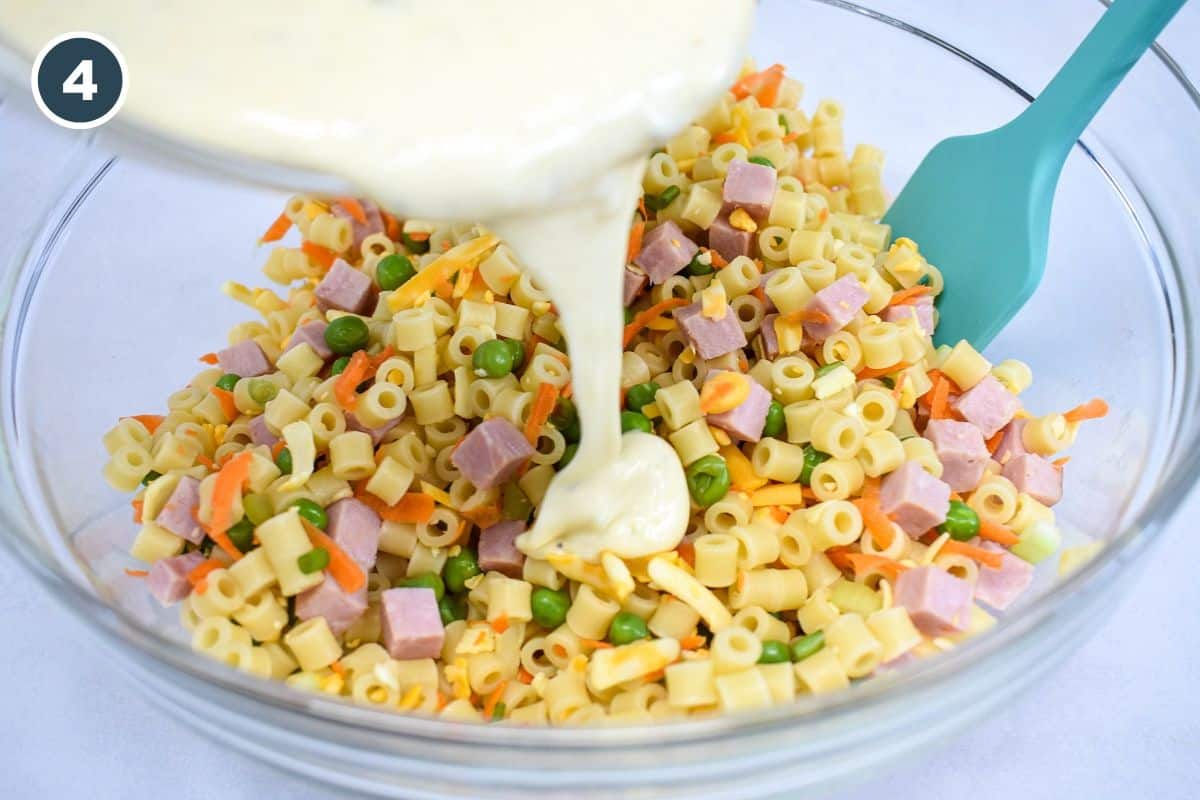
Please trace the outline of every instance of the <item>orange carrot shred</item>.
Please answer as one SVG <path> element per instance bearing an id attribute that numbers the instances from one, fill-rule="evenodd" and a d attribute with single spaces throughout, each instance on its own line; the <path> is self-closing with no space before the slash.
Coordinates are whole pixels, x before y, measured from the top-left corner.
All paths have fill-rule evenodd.
<path id="1" fill-rule="evenodd" d="M 1057 459 L 1052 462 L 1052 466 L 1058 469 L 1062 469 L 1070 461 L 1070 457 L 1068 456 Z"/>
<path id="2" fill-rule="evenodd" d="M 718 145 L 733 142 L 737 140 L 737 133 L 730 131 L 726 131 L 713 137 L 712 142 L 713 145 Z"/>
<path id="3" fill-rule="evenodd" d="M 582 646 L 588 648 L 595 650 L 598 649 L 609 649 L 615 647 L 611 643 L 601 640 L 585 639 L 581 638 L 579 641 Z"/>
<path id="4" fill-rule="evenodd" d="M 1002 565 L 1002 554 L 984 549 L 979 547 L 955 540 L 950 539 L 943 543 L 940 552 L 946 552 L 966 556 L 995 569 L 1000 569 Z"/>
<path id="5" fill-rule="evenodd" d="M 1103 399 L 1095 398 L 1084 403 L 1066 412 L 1064 415 L 1068 423 L 1073 423 L 1091 419 L 1097 419 L 1106 416 L 1109 410 L 1108 404 Z"/>
<path id="6" fill-rule="evenodd" d="M 210 352 L 200 356 L 198 360 L 206 364 L 215 365 L 219 363 L 219 359 L 216 353 Z"/>
<path id="7" fill-rule="evenodd" d="M 280 439 L 271 447 L 272 458 L 278 458 L 279 455 L 286 446 L 286 441 Z"/>
<path id="8" fill-rule="evenodd" d="M 706 644 L 706 640 L 703 636 L 696 634 L 685 636 L 679 640 L 680 647 L 685 650 L 693 650 L 698 649 Z"/>
<path id="9" fill-rule="evenodd" d="M 406 494 L 394 505 L 388 505 L 378 498 L 364 491 L 356 492 L 356 498 L 373 509 L 381 518 L 387 521 L 415 524 L 427 523 L 435 509 L 435 500 L 428 495 L 417 492 L 410 492 Z"/>
<path id="10" fill-rule="evenodd" d="M 765 69 L 744 76 L 734 83 L 730 90 L 739 101 L 749 96 L 754 96 L 762 107 L 769 107 L 774 105 L 777 98 L 778 90 L 784 75 L 784 67 L 779 64 L 775 64 Z"/>
<path id="11" fill-rule="evenodd" d="M 491 626 L 496 633 L 504 633 L 510 626 L 510 621 L 508 615 L 505 613 L 501 613 L 500 616 L 491 622 Z"/>
<path id="12" fill-rule="evenodd" d="M 789 133 L 782 137 L 781 141 L 786 144 L 795 141 L 800 137 L 800 133 L 794 131 Z"/>
<path id="13" fill-rule="evenodd" d="M 366 575 L 362 569 L 332 538 L 304 518 L 300 518 L 313 546 L 325 549 L 329 556 L 329 563 L 326 570 L 346 593 L 356 592 L 366 584 Z"/>
<path id="14" fill-rule="evenodd" d="M 218 470 L 218 465 L 210 458 L 203 454 L 196 455 L 196 461 L 210 470 L 214 472 Z"/>
<path id="15" fill-rule="evenodd" d="M 835 565 L 843 569 L 849 569 L 857 576 L 873 571 L 879 572 L 889 576 L 894 579 L 899 573 L 904 571 L 907 567 L 894 560 L 881 556 L 869 554 L 849 552 L 836 548 L 831 548 L 825 553 Z"/>
<path id="16" fill-rule="evenodd" d="M 525 425 L 524 432 L 527 441 L 532 445 L 536 445 L 541 432 L 542 427 L 549 419 L 554 410 L 558 396 L 558 388 L 552 384 L 544 382 L 538 385 L 532 406 L 530 416 Z"/>
<path id="17" fill-rule="evenodd" d="M 719 269 L 726 267 L 730 263 L 718 251 L 708 248 L 702 248 L 702 250 L 710 255 L 711 262 L 714 268 Z"/>
<path id="18" fill-rule="evenodd" d="M 638 201 L 638 212 L 643 220 L 648 219 L 649 215 L 645 203 L 645 195 L 642 195 Z"/>
<path id="19" fill-rule="evenodd" d="M 780 506 L 772 506 L 770 509 L 770 513 L 773 519 L 780 524 L 786 523 L 790 515 L 787 509 Z"/>
<path id="20" fill-rule="evenodd" d="M 623 337 L 623 347 L 627 347 L 640 331 L 651 321 L 661 316 L 667 311 L 687 305 L 688 301 L 681 298 L 668 298 L 651 306 L 635 315 L 632 321 L 625 327 Z"/>
<path id="21" fill-rule="evenodd" d="M 389 239 L 393 241 L 400 241 L 402 234 L 401 226 L 397 218 L 388 212 L 382 210 L 381 215 L 385 224 L 385 232 Z"/>
<path id="22" fill-rule="evenodd" d="M 138 578 L 146 578 L 150 573 L 146 570 L 125 568 L 124 571 L 127 576 Z"/>
<path id="23" fill-rule="evenodd" d="M 695 563 L 695 551 L 693 542 L 683 541 L 677 546 L 676 551 L 682 560 L 686 562 L 690 566 L 694 567 Z"/>
<path id="24" fill-rule="evenodd" d="M 436 709 L 440 711 L 442 709 L 448 704 L 449 700 L 447 696 L 440 690 L 438 690 L 436 696 Z"/>
<path id="25" fill-rule="evenodd" d="M 1004 437 L 1006 432 L 1003 428 L 987 440 L 986 440 L 985 444 L 989 453 L 995 453 Z"/>
<path id="26" fill-rule="evenodd" d="M 507 681 L 502 680 L 487 697 L 482 709 L 485 720 L 491 720 L 502 695 L 507 686 Z"/>
<path id="27" fill-rule="evenodd" d="M 893 541 L 894 533 L 890 519 L 882 511 L 877 498 L 869 498 L 864 496 L 852 502 L 859 509 L 865 525 L 871 534 L 872 540 L 877 548 L 885 549 L 891 545 Z"/>
<path id="28" fill-rule="evenodd" d="M 522 683 L 528 685 L 532 683 L 534 677 L 532 673 L 531 673 L 522 666 L 518 670 L 517 678 Z"/>
<path id="29" fill-rule="evenodd" d="M 881 368 L 872 368 L 866 367 L 856 373 L 856 379 L 863 380 L 881 377 L 907 368 L 912 365 L 905 362 L 899 362 L 890 366 Z"/>
<path id="30" fill-rule="evenodd" d="M 895 292 L 887 304 L 887 307 L 902 305 L 914 304 L 919 298 L 931 291 L 929 286 L 922 285 L 918 285 L 907 289 Z"/>
<path id="31" fill-rule="evenodd" d="M 186 578 L 191 585 L 195 587 L 207 576 L 213 571 L 224 566 L 222 562 L 215 558 L 208 558 L 195 567 L 187 573 Z"/>
<path id="32" fill-rule="evenodd" d="M 356 198 L 347 197 L 338 198 L 337 203 L 342 206 L 353 219 L 362 225 L 366 225 L 368 222 L 365 209 L 362 205 Z"/>
<path id="33" fill-rule="evenodd" d="M 781 315 L 783 319 L 788 322 L 805 322 L 823 325 L 830 323 L 831 319 L 827 314 L 821 311 L 813 309 L 801 309 Z"/>
<path id="34" fill-rule="evenodd" d="M 331 250 L 315 243 L 310 241 L 304 241 L 301 246 L 301 250 L 314 262 L 324 269 L 327 270 L 332 267 L 336 258 L 336 254 Z"/>
<path id="35" fill-rule="evenodd" d="M 428 240 L 431 234 L 426 231 L 420 231 L 407 234 L 409 239 L 418 242 L 423 242 Z"/>
<path id="36" fill-rule="evenodd" d="M 939 375 L 931 391 L 932 393 L 930 401 L 930 419 L 945 419 L 950 417 L 950 412 L 948 404 L 949 394 L 950 389 L 948 379 Z"/>
<path id="37" fill-rule="evenodd" d="M 330 670 L 336 674 L 340 676 L 345 677 L 347 671 L 345 667 L 340 662 L 336 661 L 329 665 Z"/>
<path id="38" fill-rule="evenodd" d="M 235 522 L 232 511 L 235 498 L 241 495 L 243 484 L 249 479 L 249 469 L 252 457 L 249 452 L 242 452 L 229 461 L 218 473 L 214 483 L 212 501 L 212 521 L 208 535 L 235 561 L 242 559 L 242 553 L 232 542 L 226 532 Z"/>
<path id="39" fill-rule="evenodd" d="M 1010 546 L 1019 542 L 1019 536 L 1002 525 L 992 522 L 980 518 L 979 538 L 995 542 L 1004 546 Z"/>
<path id="40" fill-rule="evenodd" d="M 281 213 L 264 233 L 260 239 L 260 243 L 268 243 L 280 240 L 290 229 L 292 225 L 292 220 L 288 217 L 286 213 Z"/>
<path id="41" fill-rule="evenodd" d="M 165 418 L 161 415 L 147 414 L 142 414 L 138 415 L 132 415 L 126 418 L 137 420 L 146 428 L 149 433 L 153 434 Z"/>
<path id="42" fill-rule="evenodd" d="M 632 225 L 628 242 L 626 263 L 630 263 L 640 252 L 645 229 L 645 225 L 644 221 L 639 221 Z"/>
<path id="43" fill-rule="evenodd" d="M 217 398 L 221 406 L 223 415 L 227 421 L 232 421 L 237 418 L 239 412 L 235 402 L 233 393 L 229 391 L 216 386 L 209 388 L 210 393 Z"/>
<path id="44" fill-rule="evenodd" d="M 335 382 L 334 391 L 335 398 L 342 407 L 350 411 L 356 408 L 358 397 L 356 389 L 358 385 L 367 378 L 370 365 L 370 360 L 365 351 L 359 350 L 353 354 L 349 363 Z"/>

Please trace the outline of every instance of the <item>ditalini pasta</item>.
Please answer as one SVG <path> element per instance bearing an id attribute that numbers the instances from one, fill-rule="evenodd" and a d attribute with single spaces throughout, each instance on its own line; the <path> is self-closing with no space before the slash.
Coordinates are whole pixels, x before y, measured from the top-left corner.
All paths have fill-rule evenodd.
<path id="1" fill-rule="evenodd" d="M 677 548 L 632 559 L 606 551 L 586 559 L 568 550 L 525 556 L 517 539 L 537 516 L 551 479 L 575 456 L 582 429 L 571 398 L 572 370 L 592 343 L 565 343 L 553 300 L 531 281 L 516 253 L 481 226 L 398 219 L 368 200 L 293 196 L 263 240 L 277 242 L 294 226 L 303 236 L 298 247 L 275 247 L 263 270 L 283 291 L 226 283 L 223 291 L 263 317 L 233 328 L 229 346 L 208 355 L 190 384 L 168 396 L 165 414 L 124 417 L 104 436 L 105 476 L 117 491 L 135 491 L 132 555 L 150 568 L 134 571 L 163 605 L 177 604 L 195 650 L 252 674 L 376 707 L 464 720 L 543 724 L 638 721 L 756 708 L 837 689 L 978 634 L 1030 584 L 1035 566 L 1060 546 L 1053 507 L 1061 498 L 1065 459 L 1049 460 L 1075 441 L 1081 422 L 1107 412 L 1099 399 L 1063 412 L 1031 415 L 1018 398 L 1033 380 L 1028 366 L 1012 359 L 993 365 L 967 342 L 933 348 L 942 276 L 913 243 L 883 225 L 882 152 L 867 144 L 845 151 L 842 107 L 825 99 L 810 117 L 798 107 L 803 87 L 775 66 L 745 73 L 719 103 L 650 158 L 625 268 L 626 323 L 620 385 L 622 430 L 656 434 L 670 443 L 684 468 L 692 504 L 689 531 Z"/>

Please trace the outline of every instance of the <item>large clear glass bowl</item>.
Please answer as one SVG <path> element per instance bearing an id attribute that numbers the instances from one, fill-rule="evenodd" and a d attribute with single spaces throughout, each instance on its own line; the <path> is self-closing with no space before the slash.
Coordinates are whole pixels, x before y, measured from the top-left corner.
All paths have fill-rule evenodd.
<path id="1" fill-rule="evenodd" d="M 161 611 L 122 570 L 133 529 L 128 502 L 103 484 L 100 436 L 121 414 L 153 411 L 196 370 L 196 355 L 215 349 L 243 311 L 216 291 L 224 278 L 253 282 L 262 257 L 254 238 L 280 208 L 282 193 L 109 155 L 102 143 L 88 142 L 74 149 L 70 180 L 3 274 L 5 321 L 0 379 L 4 445 L 0 470 L 1 538 L 66 607 L 87 621 L 110 652 L 159 704 L 221 741 L 283 768 L 348 788 L 419 797 L 613 796 L 618 793 L 746 797 L 837 784 L 923 747 L 1010 699 L 1047 672 L 1087 634 L 1196 477 L 1199 457 L 1196 297 L 1200 296 L 1200 173 L 1200 104 L 1196 93 L 1161 51 L 1140 62 L 1071 154 L 1058 189 L 1047 278 L 1032 301 L 988 351 L 994 358 L 1023 357 L 1038 377 L 1026 400 L 1032 409 L 1062 409 L 1095 395 L 1106 396 L 1114 413 L 1086 428 L 1072 454 L 1060 516 L 1071 544 L 1097 538 L 1107 545 L 1098 557 L 1065 580 L 1045 565 L 1034 593 L 987 634 L 951 653 L 829 695 L 758 713 L 644 727 L 545 730 L 459 724 L 377 712 L 250 678 L 190 653 L 173 613 Z M 817 96 L 837 96 L 847 108 L 847 142 L 875 142 L 888 150 L 887 183 L 898 188 L 933 142 L 949 134 L 987 129 L 1018 113 L 1102 8 L 1077 0 L 1079 29 L 1055 32 L 1008 4 L 881 2 L 868 9 L 837 3 L 765 0 L 752 48 L 760 63 L 787 62 Z M 0 143 L 16 121 L 0 115 Z M 0 164 L 21 154 L 0 148 Z"/>

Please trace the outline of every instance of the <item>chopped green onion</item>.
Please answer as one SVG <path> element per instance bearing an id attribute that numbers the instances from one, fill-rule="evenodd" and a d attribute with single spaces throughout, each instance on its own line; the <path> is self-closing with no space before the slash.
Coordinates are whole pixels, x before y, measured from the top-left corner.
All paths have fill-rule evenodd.
<path id="1" fill-rule="evenodd" d="M 780 125 L 783 129 L 786 135 L 791 133 L 790 126 L 786 117 L 784 114 L 780 113 L 778 116 L 778 121 Z"/>
<path id="2" fill-rule="evenodd" d="M 762 156 L 752 156 L 747 160 L 751 163 L 757 164 L 774 169 L 775 165 L 768 159 Z"/>
<path id="3" fill-rule="evenodd" d="M 328 552 L 323 548 L 317 547 L 305 553 L 298 557 L 297 562 L 300 571 L 305 574 L 311 574 L 324 569 L 328 566 L 330 560 Z"/>
<path id="4" fill-rule="evenodd" d="M 141 482 L 142 486 L 147 486 L 154 481 L 161 477 L 160 473 L 151 469 L 143 478 Z"/>
<path id="5" fill-rule="evenodd" d="M 493 721 L 499 721 L 504 719 L 507 712 L 507 708 L 505 702 L 498 702 L 493 709 L 492 718 Z"/>
<path id="6" fill-rule="evenodd" d="M 792 661 L 797 662 L 801 661 L 813 655 L 821 650 L 824 646 L 824 636 L 823 631 L 818 631 L 811 634 L 804 636 L 793 641 L 790 646 Z"/>
<path id="7" fill-rule="evenodd" d="M 817 369 L 815 373 L 815 377 L 818 378 L 830 373 L 839 367 L 844 366 L 843 362 L 839 360 L 822 366 Z"/>

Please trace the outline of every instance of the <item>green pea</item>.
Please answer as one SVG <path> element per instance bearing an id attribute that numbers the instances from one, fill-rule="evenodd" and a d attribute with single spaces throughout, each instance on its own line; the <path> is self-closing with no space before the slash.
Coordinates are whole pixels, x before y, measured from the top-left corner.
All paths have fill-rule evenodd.
<path id="1" fill-rule="evenodd" d="M 227 534 L 230 540 L 233 544 L 240 552 L 245 553 L 249 551 L 253 545 L 254 524 L 247 518 L 243 517 L 240 521 L 236 523 L 227 530 Z"/>
<path id="2" fill-rule="evenodd" d="M 149 486 L 154 481 L 161 477 L 160 473 L 154 470 L 149 470 L 140 482 L 144 486 Z"/>
<path id="3" fill-rule="evenodd" d="M 799 479 L 801 484 L 805 486 L 810 485 L 812 472 L 815 467 L 828 460 L 831 457 L 827 454 L 817 450 L 810 444 L 804 446 L 804 465 Z"/>
<path id="4" fill-rule="evenodd" d="M 777 437 L 784 431 L 785 425 L 785 416 L 783 407 L 779 402 L 772 400 L 769 405 L 762 432 L 762 436 L 767 437 Z"/>
<path id="5" fill-rule="evenodd" d="M 397 289 L 415 275 L 416 271 L 410 259 L 403 254 L 393 253 L 385 257 L 378 262 L 376 268 L 376 277 L 380 288 L 386 291 L 391 291 Z"/>
<path id="6" fill-rule="evenodd" d="M 329 323 L 324 332 L 324 338 L 326 343 L 332 351 L 340 355 L 348 355 L 367 346 L 369 338 L 369 330 L 365 321 L 357 316 L 347 315 L 336 319 Z"/>
<path id="7" fill-rule="evenodd" d="M 310 499 L 306 498 L 298 498 L 289 505 L 298 508 L 299 515 L 307 520 L 316 527 L 323 530 L 327 527 L 328 523 L 327 515 L 324 509 L 321 505 Z"/>
<path id="8" fill-rule="evenodd" d="M 512 353 L 512 371 L 519 371 L 523 366 L 525 362 L 525 349 L 524 345 L 520 340 L 512 339 L 503 339 L 502 342 L 509 348 Z"/>
<path id="9" fill-rule="evenodd" d="M 301 572 L 305 574 L 311 574 L 326 568 L 330 561 L 328 552 L 323 548 L 317 547 L 303 554 L 297 558 L 297 563 Z"/>
<path id="10" fill-rule="evenodd" d="M 780 113 L 778 116 L 778 123 L 783 129 L 786 135 L 791 133 L 789 122 L 784 114 Z"/>
<path id="11" fill-rule="evenodd" d="M 438 602 L 438 606 L 439 612 L 443 625 L 448 625 L 453 621 L 466 619 L 466 597 L 462 595 L 445 594 Z"/>
<path id="12" fill-rule="evenodd" d="M 622 411 L 620 416 L 622 433 L 637 430 L 647 433 L 653 433 L 653 427 L 649 419 L 644 415 L 638 412 L 632 411 Z"/>
<path id="13" fill-rule="evenodd" d="M 573 402 L 568 398 L 563 398 L 558 401 L 555 409 L 550 418 L 551 423 L 561 432 L 566 440 L 570 443 L 578 442 L 581 435 L 581 426 L 577 410 Z"/>
<path id="14" fill-rule="evenodd" d="M 264 494 L 251 493 L 244 496 L 243 501 L 243 508 L 247 519 L 256 526 L 273 516 L 273 506 L 271 500 Z"/>
<path id="15" fill-rule="evenodd" d="M 675 185 L 670 185 L 663 190 L 657 197 L 654 206 L 654 211 L 662 210 L 666 208 L 679 197 L 681 191 L 679 187 Z"/>
<path id="16" fill-rule="evenodd" d="M 758 663 L 783 663 L 791 660 L 790 652 L 787 644 L 781 641 L 775 640 L 767 640 L 762 643 L 762 651 Z"/>
<path id="17" fill-rule="evenodd" d="M 288 447 L 283 447 L 275 458 L 275 462 L 283 475 L 291 474 L 293 467 L 293 463 L 292 456 Z"/>
<path id="18" fill-rule="evenodd" d="M 966 541 L 975 537 L 979 533 L 980 523 L 978 515 L 974 509 L 959 500 L 951 500 L 945 521 L 938 526 L 938 531 L 949 534 L 953 540 Z"/>
<path id="19" fill-rule="evenodd" d="M 341 356 L 335 360 L 331 366 L 331 376 L 335 376 L 341 374 L 349 364 L 350 360 L 350 356 Z"/>
<path id="20" fill-rule="evenodd" d="M 511 373 L 514 365 L 513 353 L 510 347 L 500 340 L 490 340 L 478 345 L 472 357 L 472 364 L 475 374 L 480 377 L 500 378 Z"/>
<path id="21" fill-rule="evenodd" d="M 811 634 L 793 640 L 790 646 L 791 660 L 795 662 L 801 661 L 813 655 L 821 650 L 825 644 L 823 631 L 818 631 Z"/>
<path id="22" fill-rule="evenodd" d="M 505 519 L 514 520 L 527 520 L 533 509 L 533 505 L 517 483 L 509 483 L 504 486 L 502 497 L 502 514 Z"/>
<path id="23" fill-rule="evenodd" d="M 565 447 L 562 455 L 556 465 L 558 471 L 566 468 L 573 459 L 578 451 L 579 445 L 577 442 L 572 442 Z"/>
<path id="24" fill-rule="evenodd" d="M 434 573 L 425 573 L 420 575 L 408 578 L 401 583 L 401 586 L 412 588 L 427 588 L 433 590 L 436 598 L 440 601 L 445 595 L 445 585 L 442 578 L 438 575 Z"/>
<path id="25" fill-rule="evenodd" d="M 615 645 L 625 645 L 643 639 L 648 638 L 649 634 L 645 621 L 640 617 L 630 612 L 622 611 L 617 614 L 611 622 L 608 634 L 608 641 Z"/>
<path id="26" fill-rule="evenodd" d="M 445 586 L 450 592 L 457 593 L 465 592 L 467 580 L 482 573 L 475 552 L 464 547 L 457 555 L 450 556 L 444 564 L 442 574 Z"/>
<path id="27" fill-rule="evenodd" d="M 249 396 L 256 403 L 260 405 L 264 405 L 272 400 L 277 396 L 279 389 L 278 385 L 271 381 L 260 378 L 254 378 L 249 385 Z"/>
<path id="28" fill-rule="evenodd" d="M 226 391 L 233 391 L 237 383 L 241 378 L 237 374 L 228 373 L 221 376 L 216 383 L 216 387 L 217 387 Z"/>
<path id="29" fill-rule="evenodd" d="M 711 262 L 711 258 L 709 261 L 701 260 L 702 253 L 698 252 L 689 263 L 686 269 L 689 274 L 693 276 L 700 276 L 709 274 L 713 272 L 714 268 Z"/>
<path id="30" fill-rule="evenodd" d="M 654 402 L 656 395 L 660 388 L 658 384 L 654 382 L 646 382 L 634 386 L 629 389 L 626 395 L 626 407 L 631 411 L 640 412 L 645 406 Z"/>
<path id="31" fill-rule="evenodd" d="M 634 309 L 626 307 L 623 312 L 624 320 L 624 324 L 627 325 L 632 324 L 635 314 Z"/>
<path id="32" fill-rule="evenodd" d="M 709 454 L 692 463 L 686 470 L 686 480 L 691 497 L 700 506 L 706 508 L 724 497 L 730 488 L 730 476 L 725 460 L 718 456 Z"/>
<path id="33" fill-rule="evenodd" d="M 752 156 L 747 160 L 751 163 L 757 164 L 774 169 L 775 165 L 768 159 L 762 156 Z"/>
<path id="34" fill-rule="evenodd" d="M 402 236 L 402 244 L 409 253 L 420 255 L 428 252 L 430 248 L 430 244 L 428 238 L 419 241 L 405 232 Z"/>
<path id="35" fill-rule="evenodd" d="M 839 367 L 844 365 L 842 361 L 836 361 L 826 364 L 818 368 L 815 373 L 815 377 L 819 378 L 832 372 Z"/>
<path id="36" fill-rule="evenodd" d="M 554 629 L 563 624 L 571 604 L 570 597 L 566 591 L 557 591 L 542 587 L 537 587 L 531 594 L 530 603 L 533 620 L 539 625 L 547 629 Z"/>

